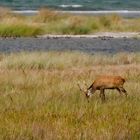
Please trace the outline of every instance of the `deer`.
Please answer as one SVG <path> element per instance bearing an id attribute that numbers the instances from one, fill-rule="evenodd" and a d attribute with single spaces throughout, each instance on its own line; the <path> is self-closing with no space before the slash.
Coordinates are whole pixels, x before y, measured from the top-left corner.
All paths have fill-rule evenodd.
<path id="1" fill-rule="evenodd" d="M 84 83 L 86 87 L 86 89 L 83 89 L 78 82 L 78 86 L 80 90 L 81 91 L 83 92 L 88 100 L 89 102 L 89 97 L 91 97 L 91 95 L 95 93 L 96 90 L 100 90 L 100 97 L 102 101 L 105 101 L 105 90 L 108 89 L 116 89 L 119 93 L 121 96 L 123 92 L 127 98 L 127 92 L 124 88 L 123 86 L 125 82 L 125 79 L 120 76 L 104 75 L 102 76 L 98 76 L 92 83 L 89 87 L 88 87 L 86 83 Z"/>

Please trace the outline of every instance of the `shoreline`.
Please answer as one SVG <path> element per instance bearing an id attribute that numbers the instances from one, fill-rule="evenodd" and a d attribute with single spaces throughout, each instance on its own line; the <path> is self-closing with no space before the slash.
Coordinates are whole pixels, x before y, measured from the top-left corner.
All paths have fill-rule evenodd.
<path id="1" fill-rule="evenodd" d="M 90 38 L 88 39 L 93 38 L 93 39 L 96 38 L 94 39 L 103 38 L 119 38 L 117 39 L 126 38 L 130 39 L 133 38 L 131 39 L 135 38 L 140 39 L 140 32 L 96 32 L 98 33 L 90 34 L 81 34 L 77 35 L 67 34 L 46 34 L 34 36 L 24 37 L 25 36 L 17 37 L 12 36 L 10 37 L 0 37 L 0 39 L 8 39 L 12 38 L 10 39 L 23 38 L 49 38 L 47 39 L 51 38 L 49 39 L 53 38 L 51 39 L 55 38 L 53 39 L 57 38 L 55 39 L 60 38 Z"/>
<path id="2" fill-rule="evenodd" d="M 140 37 L 140 32 L 98 32 L 94 34 L 80 35 L 59 35 L 55 34 L 54 35 L 52 34 L 48 34 L 36 36 L 39 38 L 105 38 L 103 37 L 107 38 L 105 37 L 110 38 L 131 38 Z"/>
<path id="3" fill-rule="evenodd" d="M 53 38 L 51 39 L 55 38 L 53 39 L 58 38 L 96 38 L 94 39 L 101 38 L 121 38 L 119 39 L 124 38 L 131 38 L 129 39 L 134 38 L 138 38 L 139 40 L 140 36 L 140 32 L 96 32 L 98 33 L 90 34 L 80 34 L 82 35 L 78 34 L 80 35 L 65 34 L 46 34 L 34 36 L 24 37 L 25 36 L 17 37 L 12 36 L 10 37 L 1 37 L 0 35 L 0 39 L 8 39 L 12 38 L 10 39 L 23 38 Z"/>
<path id="4" fill-rule="evenodd" d="M 118 14 L 116 13 L 121 14 L 140 14 L 140 11 L 138 11 L 132 10 L 134 11 L 130 10 L 102 10 L 88 11 L 87 10 L 83 11 L 77 10 L 78 11 L 74 10 L 73 11 L 71 10 L 52 10 L 57 12 L 60 13 L 67 13 L 82 14 L 110 14 L 114 13 Z M 11 12 L 16 13 L 21 13 L 19 14 L 26 13 L 37 13 L 40 11 L 38 10 L 14 10 Z"/>
<path id="5" fill-rule="evenodd" d="M 62 10 L 57 10 L 56 12 L 64 14 L 71 14 L 84 15 L 88 15 L 97 16 L 111 14 L 117 14 L 123 17 L 130 18 L 136 18 L 140 17 L 140 11 L 136 11 L 122 10 L 103 10 L 99 11 L 101 10 L 97 11 L 99 10 L 95 11 L 76 11 L 72 10 L 74 11 L 68 10 L 70 11 Z M 29 16 L 27 15 L 31 16 L 29 15 L 34 15 L 38 14 L 39 10 L 13 10 L 12 13 L 14 13 L 26 15 Z"/>
<path id="6" fill-rule="evenodd" d="M 24 37 L 13 37 L 15 36 L 11 37 L 13 36 L 9 37 L 0 37 L 0 39 L 11 39 L 26 38 L 45 38 L 43 39 L 47 38 L 50 39 L 48 38 L 52 39 L 67 38 L 65 39 L 70 38 L 88 38 L 86 39 L 90 38 L 88 39 L 92 38 L 90 39 L 94 38 L 92 39 L 105 38 L 103 39 L 110 38 L 115 38 L 113 39 L 117 38 L 115 39 L 119 38 L 117 39 L 126 38 L 130 39 L 133 38 L 131 39 L 135 38 L 140 39 L 140 32 L 98 32 L 94 34 L 77 35 L 63 34 L 65 35 L 59 34 L 47 34 L 34 36 L 26 37 L 22 36 Z"/>

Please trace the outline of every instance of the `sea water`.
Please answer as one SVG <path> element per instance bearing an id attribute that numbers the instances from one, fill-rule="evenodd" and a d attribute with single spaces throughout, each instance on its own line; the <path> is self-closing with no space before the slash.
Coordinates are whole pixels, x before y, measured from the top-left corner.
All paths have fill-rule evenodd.
<path id="1" fill-rule="evenodd" d="M 96 14 L 107 13 L 105 14 L 112 13 L 116 13 L 124 15 L 135 16 L 140 16 L 140 0 L 0 0 L 0 6 L 2 6 L 9 7 L 17 12 L 22 13 L 35 13 L 41 8 L 48 7 L 46 8 L 51 8 L 57 10 L 70 12 L 75 13 L 79 13 Z"/>
<path id="2" fill-rule="evenodd" d="M 140 10 L 140 0 L 0 0 L 0 6 L 4 6 L 9 7 L 15 10 L 36 10 L 42 7 L 48 7 L 56 9 L 64 10 L 68 10 L 73 11 L 73 10 L 80 11 L 95 11 L 112 10 L 118 10 L 116 11 L 123 10 Z"/>

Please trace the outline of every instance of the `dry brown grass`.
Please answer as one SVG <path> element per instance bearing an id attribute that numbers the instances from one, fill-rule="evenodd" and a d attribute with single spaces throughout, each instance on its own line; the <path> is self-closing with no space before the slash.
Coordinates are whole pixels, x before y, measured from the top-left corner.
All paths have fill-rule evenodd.
<path id="1" fill-rule="evenodd" d="M 65 139 L 69 140 L 92 139 L 108 140 L 117 139 L 140 139 L 140 124 L 139 126 L 140 118 L 140 93 L 139 95 L 140 87 L 140 59 L 139 54 L 127 54 L 127 64 L 120 62 L 120 58 L 122 58 L 122 54 L 113 55 L 114 60 L 109 58 L 112 56 L 100 55 L 92 56 L 87 54 L 70 52 L 59 52 L 39 53 L 23 53 L 7 55 L 1 54 L 0 58 L 0 113 L 1 111 L 0 120 L 0 139 L 21 140 L 21 139 L 32 140 L 30 139 L 44 140 L 48 139 L 51 140 L 56 139 L 60 140 Z M 120 75 L 126 78 L 125 87 L 128 93 L 128 97 L 121 96 L 115 91 L 106 91 L 106 95 L 107 99 L 105 103 L 101 102 L 98 96 L 98 92 L 91 98 L 89 103 L 81 93 L 76 82 L 85 80 L 89 86 L 92 83 L 96 75 L 109 74 L 115 75 Z M 56 66 L 49 65 L 51 67 L 38 67 L 39 62 L 44 65 L 50 62 Z M 103 57 L 104 63 L 98 59 Z M 89 60 L 93 58 L 93 62 Z M 23 66 L 20 66 L 21 62 Z"/>

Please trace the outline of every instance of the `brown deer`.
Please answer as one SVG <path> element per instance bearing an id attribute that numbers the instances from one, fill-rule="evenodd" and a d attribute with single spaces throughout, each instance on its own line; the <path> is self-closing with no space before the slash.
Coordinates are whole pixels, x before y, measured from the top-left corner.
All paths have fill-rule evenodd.
<path id="1" fill-rule="evenodd" d="M 78 82 L 78 85 L 81 91 L 84 92 L 85 96 L 86 94 L 87 99 L 93 94 L 94 94 L 96 90 L 100 90 L 100 96 L 103 102 L 105 99 L 105 89 L 116 89 L 120 94 L 124 93 L 127 97 L 127 92 L 123 87 L 124 82 L 125 84 L 125 79 L 120 76 L 114 76 L 106 75 L 104 76 L 98 76 L 92 84 L 88 87 L 87 86 L 86 84 L 85 84 L 87 88 L 85 89 L 81 88 L 80 84 Z"/>

